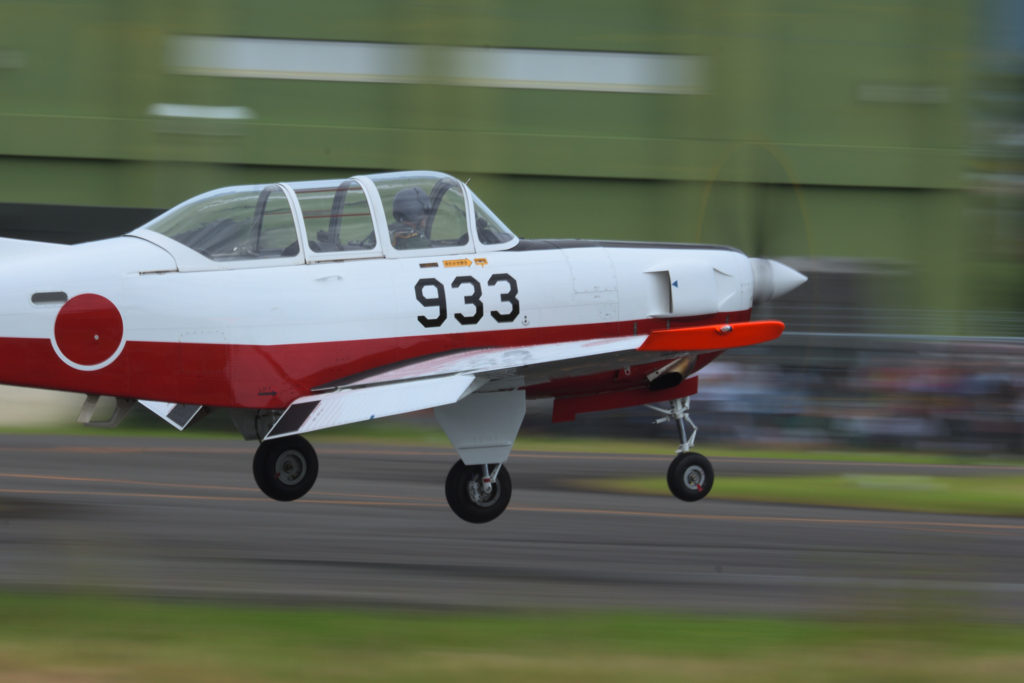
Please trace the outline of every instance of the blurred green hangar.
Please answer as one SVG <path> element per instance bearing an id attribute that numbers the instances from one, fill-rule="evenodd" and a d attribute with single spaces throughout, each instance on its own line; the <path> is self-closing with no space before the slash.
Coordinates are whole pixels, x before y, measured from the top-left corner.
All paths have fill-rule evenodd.
<path id="1" fill-rule="evenodd" d="M 0 235 L 71 242 L 121 233 L 190 196 L 222 185 L 334 177 L 391 169 L 437 169 L 462 177 L 522 236 L 725 243 L 754 255 L 895 264 L 912 274 L 903 305 L 954 310 L 989 305 L 972 284 L 971 255 L 979 240 L 968 220 L 968 130 L 978 3 L 952 0 L 852 2 L 760 0 L 708 2 L 673 0 L 455 0 L 350 2 L 335 0 L 37 0 L 0 3 Z"/>

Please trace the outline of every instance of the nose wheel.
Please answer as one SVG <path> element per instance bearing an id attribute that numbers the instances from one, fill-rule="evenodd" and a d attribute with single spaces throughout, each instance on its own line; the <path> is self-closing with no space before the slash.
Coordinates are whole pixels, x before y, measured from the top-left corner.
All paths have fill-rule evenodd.
<path id="1" fill-rule="evenodd" d="M 314 485 L 318 472 L 318 459 L 314 449 L 307 440 L 299 436 L 293 436 L 264 441 L 256 451 L 253 461 L 253 472 L 256 483 L 262 492 L 272 499 L 280 501 L 293 501 L 305 495 Z"/>
<path id="2" fill-rule="evenodd" d="M 677 455 L 670 465 L 667 474 L 668 487 L 674 496 L 686 502 L 693 502 L 703 499 L 710 491 L 714 482 L 714 471 L 708 459 L 699 453 L 689 452 Z"/>
<path id="3" fill-rule="evenodd" d="M 671 421 L 676 424 L 680 442 L 676 456 L 668 468 L 667 479 L 668 487 L 674 496 L 686 502 L 693 502 L 703 499 L 710 491 L 714 482 L 714 469 L 706 457 L 690 450 L 694 446 L 697 428 L 689 417 L 690 397 L 684 399 L 673 399 L 668 410 L 656 406 L 648 405 L 647 407 L 663 415 L 655 424 Z"/>
<path id="4" fill-rule="evenodd" d="M 447 501 L 453 512 L 464 521 L 479 524 L 494 520 L 504 512 L 510 501 L 512 490 L 511 479 L 506 468 L 502 464 L 492 465 L 466 465 L 460 460 L 453 465 L 446 479 L 445 490 Z"/>

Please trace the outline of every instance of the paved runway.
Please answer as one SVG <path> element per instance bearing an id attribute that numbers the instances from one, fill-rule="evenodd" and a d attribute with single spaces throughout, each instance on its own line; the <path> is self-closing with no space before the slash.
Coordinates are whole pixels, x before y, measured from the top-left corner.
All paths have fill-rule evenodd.
<path id="1" fill-rule="evenodd" d="M 882 512 L 727 502 L 711 498 L 693 505 L 665 498 L 581 492 L 566 486 L 566 479 L 663 473 L 671 457 L 514 452 L 509 465 L 515 487 L 511 507 L 498 521 L 480 527 L 464 523 L 448 511 L 442 485 L 455 453 L 446 449 L 354 445 L 314 441 L 321 457 L 320 478 L 308 497 L 290 504 L 264 499 L 251 479 L 252 443 L 184 438 L 72 437 L 0 435 L 0 589 L 112 590 L 141 595 L 205 597 L 294 603 L 446 608 L 466 607 L 668 609 L 709 613 L 871 615 L 893 611 L 929 611 L 1018 620 L 1024 612 L 1024 520 Z M 719 476 L 839 472 L 996 473 L 999 468 L 953 468 L 719 459 L 707 448 Z"/>

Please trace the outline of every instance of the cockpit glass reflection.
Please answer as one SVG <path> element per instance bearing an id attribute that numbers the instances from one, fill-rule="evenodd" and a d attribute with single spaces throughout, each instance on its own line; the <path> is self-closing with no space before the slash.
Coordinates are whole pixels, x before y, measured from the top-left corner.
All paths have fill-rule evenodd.
<path id="1" fill-rule="evenodd" d="M 214 261 L 232 261 L 290 257 L 298 254 L 295 225 L 290 207 L 284 192 L 276 184 L 260 188 L 230 188 L 203 196 L 174 208 L 147 225 L 145 229 L 171 238 Z"/>
<path id="2" fill-rule="evenodd" d="M 366 194 L 356 181 L 346 180 L 318 187 L 298 186 L 295 190 L 303 216 L 309 248 L 313 253 L 325 253 L 372 250 L 377 244 L 371 213 Z"/>
<path id="3" fill-rule="evenodd" d="M 514 240 L 515 236 L 509 228 L 477 197 L 473 194 L 474 207 L 476 218 L 477 239 L 481 245 L 503 244 Z"/>

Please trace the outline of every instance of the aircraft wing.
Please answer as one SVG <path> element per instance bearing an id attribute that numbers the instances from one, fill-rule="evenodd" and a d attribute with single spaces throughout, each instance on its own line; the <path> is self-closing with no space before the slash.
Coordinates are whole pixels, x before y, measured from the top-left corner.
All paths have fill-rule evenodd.
<path id="1" fill-rule="evenodd" d="M 298 399 L 289 406 L 267 435 L 268 439 L 302 433 L 455 403 L 487 382 L 467 373 L 422 379 L 414 379 L 357 389 L 343 389 L 334 393 L 309 396 Z"/>
<path id="2" fill-rule="evenodd" d="M 487 384 L 492 389 L 513 389 L 544 382 L 556 377 L 581 376 L 632 365 L 640 365 L 679 357 L 683 353 L 716 351 L 770 341 L 780 336 L 785 326 L 775 320 L 657 331 L 644 335 L 513 347 L 473 349 L 442 354 L 392 366 L 317 387 L 312 395 L 298 399 L 290 405 L 266 437 L 275 438 L 455 403 Z"/>
<path id="3" fill-rule="evenodd" d="M 585 374 L 589 367 L 603 368 L 611 363 L 613 367 L 621 367 L 621 363 L 616 361 L 635 355 L 638 347 L 646 340 L 646 335 L 625 337 L 513 347 L 473 349 L 442 354 L 401 364 L 318 387 L 313 391 L 321 391 L 337 388 L 353 388 L 425 377 L 465 373 L 485 377 L 490 380 L 536 373 L 542 368 L 561 374 Z"/>

